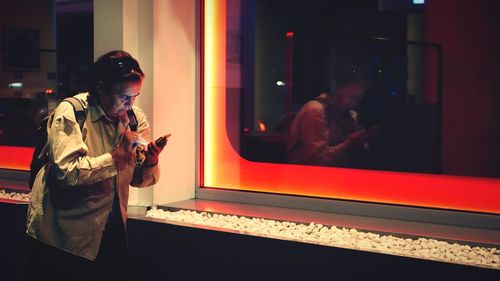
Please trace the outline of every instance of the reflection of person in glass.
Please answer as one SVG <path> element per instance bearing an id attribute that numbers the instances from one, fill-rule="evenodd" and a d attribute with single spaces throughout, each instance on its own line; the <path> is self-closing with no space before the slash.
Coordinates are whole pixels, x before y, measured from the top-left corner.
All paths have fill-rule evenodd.
<path id="1" fill-rule="evenodd" d="M 368 140 L 372 134 L 372 130 L 366 130 L 359 126 L 357 120 L 357 113 L 354 109 L 362 98 L 365 90 L 365 81 L 357 67 L 349 67 L 336 74 L 333 80 L 330 91 L 323 93 L 303 106 L 294 119 L 290 129 L 290 133 L 287 145 L 289 163 L 327 166 L 358 167 L 363 160 L 365 151 L 368 147 Z"/>

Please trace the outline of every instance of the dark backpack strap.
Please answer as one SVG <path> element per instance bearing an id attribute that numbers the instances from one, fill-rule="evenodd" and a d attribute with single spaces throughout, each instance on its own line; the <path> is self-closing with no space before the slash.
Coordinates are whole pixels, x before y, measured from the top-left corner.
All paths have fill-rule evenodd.
<path id="1" fill-rule="evenodd" d="M 129 124 L 131 131 L 137 131 L 138 127 L 138 123 L 137 118 L 133 110 L 134 109 L 131 109 L 127 111 L 127 113 L 129 120 Z"/>
<path id="2" fill-rule="evenodd" d="M 69 102 L 73 107 L 75 115 L 77 122 L 79 125 L 80 129 L 82 129 L 86 118 L 87 112 L 82 103 L 80 100 L 74 97 L 69 97 L 63 100 L 64 101 Z"/>

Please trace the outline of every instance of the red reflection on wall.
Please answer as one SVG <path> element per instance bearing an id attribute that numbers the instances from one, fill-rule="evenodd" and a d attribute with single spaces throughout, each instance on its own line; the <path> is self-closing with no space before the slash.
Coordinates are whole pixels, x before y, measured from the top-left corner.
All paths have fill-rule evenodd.
<path id="1" fill-rule="evenodd" d="M 203 182 L 206 187 L 317 197 L 330 198 L 446 209 L 493 213 L 500 214 L 500 180 L 492 178 L 481 178 L 381 171 L 266 163 L 252 162 L 242 158 L 233 148 L 228 138 L 226 108 L 226 0 L 214 0 L 204 5 L 204 52 L 203 119 L 204 124 L 203 133 Z"/>
<path id="2" fill-rule="evenodd" d="M 24 147 L 4 146 L 0 146 L 0 169 L 8 169 L 28 171 L 30 170 L 30 165 L 33 152 L 35 148 L 29 147 Z"/>
<path id="3" fill-rule="evenodd" d="M 488 1 L 442 0 L 440 1 L 428 1 L 425 5 L 425 41 L 434 42 L 441 45 L 444 53 L 443 98 L 443 172 L 454 174 L 470 174 L 493 177 L 498 177 L 500 173 L 500 132 L 498 123 L 500 119 L 499 68 L 498 50 L 500 49 L 500 38 L 499 34 L 500 20 L 497 13 L 500 9 L 500 1 Z M 435 77 L 435 73 L 429 73 L 434 69 L 425 69 L 430 70 L 425 78 L 428 82 Z M 430 100 L 435 99 L 431 89 L 426 88 Z M 432 80 L 429 85 L 436 82 Z"/>

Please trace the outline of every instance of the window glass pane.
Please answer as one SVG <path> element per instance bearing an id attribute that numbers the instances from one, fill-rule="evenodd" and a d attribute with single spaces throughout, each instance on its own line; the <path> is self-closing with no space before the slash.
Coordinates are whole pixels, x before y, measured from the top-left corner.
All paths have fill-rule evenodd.
<path id="1" fill-rule="evenodd" d="M 28 170 L 31 157 L 31 150 L 35 143 L 35 130 L 43 117 L 48 115 L 63 98 L 88 90 L 87 83 L 87 74 L 93 59 L 93 34 L 92 1 L 54 1 L 50 0 L 30 1 L 30 8 L 26 9 L 25 1 L 8 0 L 6 4 L 7 9 L 0 10 L 0 26 L 2 26 L 0 40 L 0 151 L 14 156 L 0 160 L 0 168 Z"/>
<path id="2" fill-rule="evenodd" d="M 228 127 L 231 142 L 242 157 L 251 161 L 405 172 L 499 177 L 500 173 L 483 173 L 477 169 L 457 171 L 442 169 L 443 146 L 451 146 L 450 141 L 442 143 L 442 67 L 443 59 L 440 45 L 424 40 L 424 11 L 422 5 L 402 4 L 397 1 L 315 1 L 309 6 L 300 1 L 257 1 L 227 1 L 226 63 L 228 110 Z"/>
<path id="3" fill-rule="evenodd" d="M 482 51 L 494 54 L 498 46 L 493 32 L 480 27 L 486 22 L 477 16 L 473 25 L 480 33 L 471 28 L 471 22 L 463 23 L 458 14 L 443 14 L 445 4 L 414 4 L 403 1 L 331 1 L 315 0 L 305 5 L 303 1 L 260 1 L 221 0 L 204 4 L 203 149 L 203 186 L 226 189 L 452 209 L 499 213 L 497 191 L 500 168 L 497 144 L 500 138 L 495 128 L 498 119 L 496 87 L 490 80 L 497 66 Z M 480 6 L 462 5 L 459 10 L 485 10 Z M 450 21 L 447 25 L 441 25 L 444 16 Z M 483 68 L 470 67 L 471 63 Z"/>

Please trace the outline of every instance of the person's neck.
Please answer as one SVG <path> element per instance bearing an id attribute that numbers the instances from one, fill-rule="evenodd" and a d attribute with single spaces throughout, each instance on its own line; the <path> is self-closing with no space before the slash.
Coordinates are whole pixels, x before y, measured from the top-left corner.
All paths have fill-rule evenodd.
<path id="1" fill-rule="evenodd" d="M 120 117 L 119 119 L 120 116 L 116 115 L 113 115 L 109 114 L 108 110 L 101 102 L 99 105 L 102 109 L 104 113 L 104 114 L 108 120 L 115 122 L 119 121 Z"/>
<path id="2" fill-rule="evenodd" d="M 336 96 L 332 95 L 334 96 L 330 96 L 330 98 L 329 102 L 334 110 L 338 112 L 339 112 L 343 111 L 341 107 L 339 106 L 338 101 L 336 98 Z"/>

